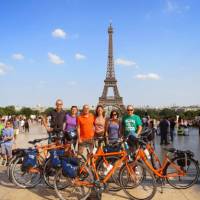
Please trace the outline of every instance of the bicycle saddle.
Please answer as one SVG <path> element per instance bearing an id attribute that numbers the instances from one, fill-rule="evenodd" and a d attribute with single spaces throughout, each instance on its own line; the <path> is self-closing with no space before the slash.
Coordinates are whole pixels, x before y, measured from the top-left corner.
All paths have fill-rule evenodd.
<path id="1" fill-rule="evenodd" d="M 173 153 L 177 151 L 175 148 L 163 148 L 164 150 L 169 152 Z"/>

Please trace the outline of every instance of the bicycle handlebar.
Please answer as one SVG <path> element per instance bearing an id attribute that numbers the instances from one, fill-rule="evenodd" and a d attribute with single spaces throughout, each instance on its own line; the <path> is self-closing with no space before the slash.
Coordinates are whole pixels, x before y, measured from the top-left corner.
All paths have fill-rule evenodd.
<path id="1" fill-rule="evenodd" d="M 32 141 L 28 141 L 29 144 L 35 145 L 36 143 L 40 143 L 40 142 L 48 139 L 49 137 L 46 138 L 36 139 Z"/>

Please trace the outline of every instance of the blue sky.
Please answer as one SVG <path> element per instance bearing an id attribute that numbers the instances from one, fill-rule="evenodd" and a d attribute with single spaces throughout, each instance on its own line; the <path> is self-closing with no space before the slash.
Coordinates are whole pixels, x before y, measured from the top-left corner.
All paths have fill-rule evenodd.
<path id="1" fill-rule="evenodd" d="M 56 98 L 63 98 L 66 107 L 73 105 L 81 105 L 85 103 L 96 105 L 103 89 L 103 82 L 105 78 L 107 61 L 108 39 L 107 29 L 111 19 L 114 30 L 114 50 L 115 68 L 120 94 L 124 99 L 125 104 L 158 106 L 181 105 L 190 105 L 199 104 L 200 100 L 199 86 L 200 64 L 199 56 L 200 50 L 200 28 L 199 24 L 200 16 L 199 8 L 200 4 L 199 0 L 96 0 L 7 0 L 0 0 L 0 106 L 15 105 L 33 106 L 37 104 L 48 106 L 54 104 Z"/>

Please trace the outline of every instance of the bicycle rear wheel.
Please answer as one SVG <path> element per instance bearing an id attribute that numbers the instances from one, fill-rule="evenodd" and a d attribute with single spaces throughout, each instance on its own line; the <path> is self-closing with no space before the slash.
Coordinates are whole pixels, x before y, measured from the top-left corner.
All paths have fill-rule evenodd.
<path id="1" fill-rule="evenodd" d="M 43 172 L 43 177 L 45 182 L 50 188 L 54 188 L 54 181 L 57 170 L 57 169 L 52 167 L 51 160 L 52 159 L 48 158 L 45 163 L 44 165 Z M 79 155 L 77 152 L 77 157 L 79 158 L 79 162 L 81 163 L 85 163 L 86 160 L 84 156 L 83 155 Z M 60 185 L 60 188 L 58 189 L 63 189 L 69 185 Z"/>
<path id="2" fill-rule="evenodd" d="M 29 170 L 23 171 L 22 168 L 22 164 L 24 157 L 18 157 L 13 164 L 13 166 L 11 170 L 12 177 L 13 183 L 22 188 L 32 188 L 34 187 L 41 182 L 42 177 L 42 173 L 41 170 L 38 170 L 37 173 L 32 173 L 27 171 Z"/>
<path id="3" fill-rule="evenodd" d="M 56 193 L 60 200 L 83 200 L 87 199 L 91 192 L 91 187 L 89 187 L 83 184 L 81 187 L 81 184 L 77 186 L 73 178 L 70 178 L 63 175 L 62 170 L 63 169 L 59 169 L 56 174 L 55 177 L 54 182 L 54 186 Z M 83 178 L 80 174 L 79 181 L 79 183 L 84 182 L 86 182 L 93 183 L 94 181 L 93 175 L 91 171 L 85 165 L 84 168 L 84 174 Z M 85 175 L 86 173 L 87 171 L 87 176 Z M 64 188 L 65 189 L 60 189 L 60 188 Z"/>
<path id="4" fill-rule="evenodd" d="M 187 162 L 185 161 L 185 157 L 177 157 L 173 159 L 172 159 L 171 163 L 170 163 L 166 166 L 166 170 L 167 182 L 173 187 L 179 189 L 186 189 L 190 187 L 195 184 L 198 180 L 199 172 L 199 167 L 197 161 L 191 158 L 187 158 Z M 173 165 L 179 166 L 180 170 L 181 170 L 185 173 L 184 177 L 183 175 L 178 175 L 178 171 L 177 170 Z M 172 177 L 173 173 L 175 175 Z"/>
<path id="5" fill-rule="evenodd" d="M 12 168 L 14 163 L 17 158 L 17 155 L 14 155 L 10 161 L 8 166 L 7 167 L 7 174 L 8 178 L 12 183 Z"/>
<path id="6" fill-rule="evenodd" d="M 55 170 L 51 165 L 51 160 L 48 158 L 45 163 L 44 165 L 43 172 L 43 177 L 45 182 L 50 188 L 54 188 L 54 180 L 56 172 L 56 168 Z"/>
<path id="7" fill-rule="evenodd" d="M 121 168 L 119 177 L 121 186 L 124 191 L 130 199 L 137 200 L 148 200 L 152 199 L 156 192 L 156 182 L 154 176 L 151 171 L 147 168 L 141 163 L 132 161 L 134 162 L 127 163 Z"/>

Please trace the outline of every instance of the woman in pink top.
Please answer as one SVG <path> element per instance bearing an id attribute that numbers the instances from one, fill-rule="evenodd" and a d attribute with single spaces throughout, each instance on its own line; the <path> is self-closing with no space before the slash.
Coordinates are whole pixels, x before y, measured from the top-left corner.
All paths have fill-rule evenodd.
<path id="1" fill-rule="evenodd" d="M 105 135 L 105 128 L 106 124 L 105 126 L 106 121 L 105 116 L 105 112 L 102 105 L 98 105 L 96 109 L 95 118 L 94 124 L 95 130 L 95 137 L 104 137 Z"/>

